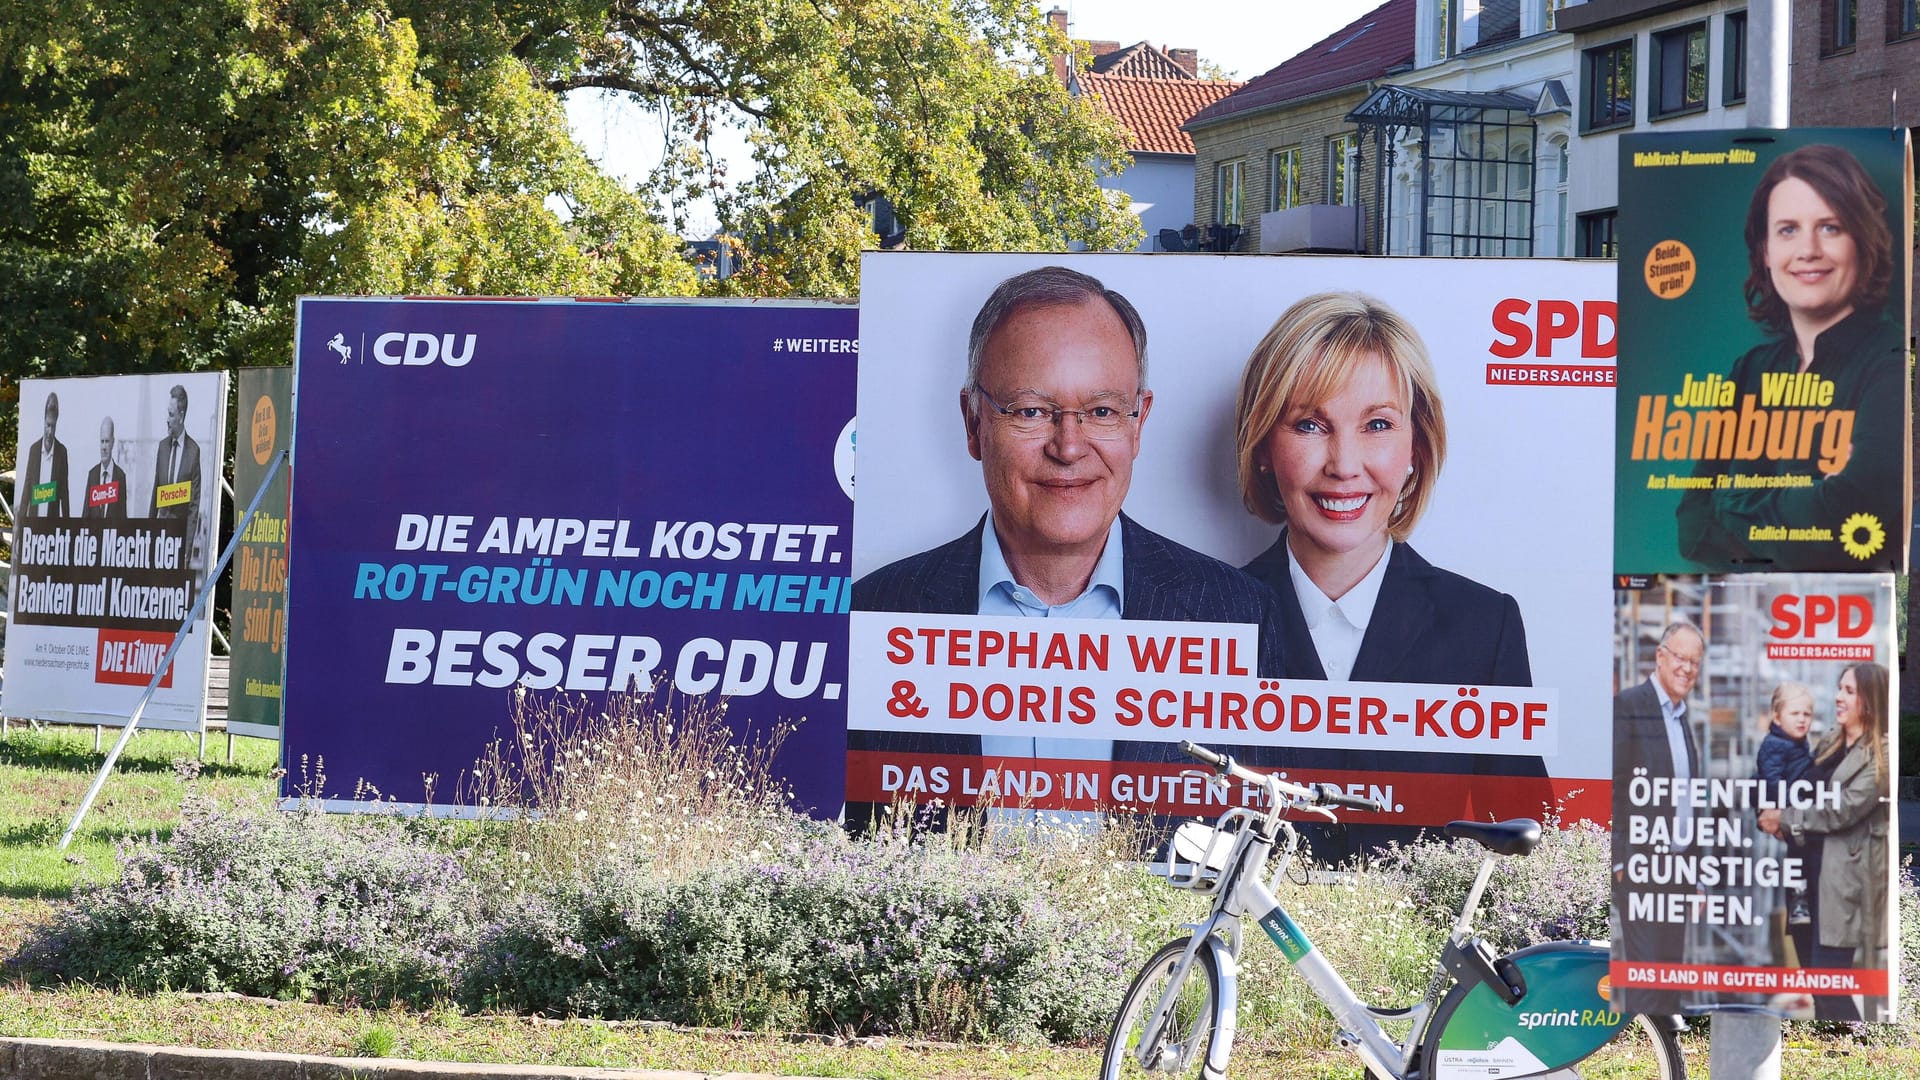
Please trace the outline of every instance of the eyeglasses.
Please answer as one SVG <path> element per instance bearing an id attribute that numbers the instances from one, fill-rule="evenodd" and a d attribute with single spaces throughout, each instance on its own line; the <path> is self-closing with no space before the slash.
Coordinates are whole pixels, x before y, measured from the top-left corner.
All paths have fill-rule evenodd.
<path id="1" fill-rule="evenodd" d="M 1658 650 L 1667 654 L 1676 668 L 1681 670 L 1696 671 L 1700 669 L 1703 657 L 1686 657 L 1667 646 L 1659 645 Z"/>
<path id="2" fill-rule="evenodd" d="M 1112 404 L 1095 404 L 1082 409 L 1067 409 L 1035 399 L 1022 398 L 1009 405 L 1003 405 L 983 388 L 977 386 L 973 389 L 990 404 L 1012 434 L 1022 437 L 1035 437 L 1047 434 L 1067 416 L 1073 416 L 1079 423 L 1086 438 L 1101 440 L 1120 438 L 1127 432 L 1129 423 L 1139 417 L 1140 396 L 1136 394 L 1132 401 L 1133 411 L 1123 411 L 1123 406 Z"/>

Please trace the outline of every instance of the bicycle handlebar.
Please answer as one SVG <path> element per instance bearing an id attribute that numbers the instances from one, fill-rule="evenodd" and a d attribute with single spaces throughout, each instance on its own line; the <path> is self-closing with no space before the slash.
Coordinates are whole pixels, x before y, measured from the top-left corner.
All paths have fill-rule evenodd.
<path id="1" fill-rule="evenodd" d="M 1369 812 L 1385 812 L 1387 808 L 1377 801 L 1348 794 L 1329 784 L 1300 785 L 1242 767 L 1229 755 L 1224 755 L 1189 741 L 1182 741 L 1178 747 L 1184 753 L 1214 768 L 1222 775 L 1231 775 L 1250 783 L 1271 786 L 1279 793 L 1313 806 L 1329 806 Z"/>

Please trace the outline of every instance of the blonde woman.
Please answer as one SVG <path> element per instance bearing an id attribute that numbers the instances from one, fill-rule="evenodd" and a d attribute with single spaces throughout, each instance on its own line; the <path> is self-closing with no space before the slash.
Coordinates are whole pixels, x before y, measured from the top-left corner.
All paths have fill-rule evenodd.
<path id="1" fill-rule="evenodd" d="M 1242 501 L 1254 516 L 1283 528 L 1272 546 L 1243 568 L 1279 594 L 1286 678 L 1526 687 L 1532 683 L 1523 618 L 1513 597 L 1428 563 L 1407 541 L 1432 495 L 1446 452 L 1446 426 L 1435 374 L 1422 338 L 1404 318 L 1381 301 L 1357 292 L 1331 292 L 1305 297 L 1287 310 L 1250 354 L 1238 395 L 1236 437 Z M 1502 775 L 1510 778 L 1486 786 L 1502 813 L 1540 815 L 1552 796 L 1542 758 L 1297 750 L 1285 764 L 1308 768 Z M 1370 845 L 1411 832 L 1376 828 L 1352 841 Z M 1353 852 L 1322 840 L 1315 854 L 1342 857 Z"/>

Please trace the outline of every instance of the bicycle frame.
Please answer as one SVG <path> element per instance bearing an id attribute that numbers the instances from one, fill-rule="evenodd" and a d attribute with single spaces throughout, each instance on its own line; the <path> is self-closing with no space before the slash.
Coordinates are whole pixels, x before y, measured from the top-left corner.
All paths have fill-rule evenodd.
<path id="1" fill-rule="evenodd" d="M 1222 999 L 1218 1006 L 1221 1021 L 1207 1055 L 1206 1076 L 1224 1076 L 1237 1018 L 1237 961 L 1243 946 L 1243 920 L 1251 915 L 1341 1024 L 1340 1041 L 1378 1073 L 1398 1078 L 1410 1067 L 1420 1040 L 1410 1037 L 1405 1048 L 1391 1039 L 1379 1025 L 1378 1019 L 1412 1019 L 1417 1036 L 1433 1003 L 1427 1000 L 1408 1010 L 1376 1013 L 1357 997 L 1289 915 L 1259 871 L 1265 866 L 1277 842 L 1284 841 L 1283 856 L 1272 877 L 1277 880 L 1288 871 L 1298 846 L 1298 834 L 1281 815 L 1292 801 L 1275 782 L 1268 782 L 1272 810 L 1263 813 L 1235 807 L 1220 818 L 1220 826 L 1243 821 L 1210 912 L 1204 922 L 1193 925 L 1193 940 L 1179 962 L 1179 971 L 1189 969 L 1201 947 L 1213 948 L 1222 974 Z M 1140 1043 L 1144 1047 L 1155 1045 L 1173 1008 L 1180 985 L 1174 979 L 1163 993 Z M 1477 904 L 1479 888 L 1469 900 Z"/>
<path id="2" fill-rule="evenodd" d="M 1209 915 L 1191 926 L 1193 934 L 1174 971 L 1190 972 L 1202 947 L 1211 950 L 1221 975 L 1215 1027 L 1202 1074 L 1210 1078 L 1223 1078 L 1236 1029 L 1238 958 L 1243 946 L 1244 921 L 1252 917 L 1326 1006 L 1339 1024 L 1338 1041 L 1378 1076 L 1401 1080 L 1433 1062 L 1422 1062 L 1421 1053 L 1440 1059 L 1464 1052 L 1442 1046 L 1442 1031 L 1458 1015 L 1472 1021 L 1459 1034 L 1518 1035 L 1524 1060 L 1528 1042 L 1542 1037 L 1515 1011 L 1526 997 L 1529 1017 L 1545 1016 L 1555 1025 L 1557 1000 L 1578 1000 L 1588 1014 L 1541 1050 L 1559 1059 L 1549 1069 L 1573 1063 L 1612 1037 L 1628 1016 L 1604 1011 L 1605 944 L 1555 942 L 1496 959 L 1472 933 L 1472 924 L 1499 856 L 1486 855 L 1441 953 L 1424 999 L 1407 1008 L 1377 1009 L 1360 1000 L 1285 910 L 1271 886 L 1287 872 L 1297 851 L 1300 836 L 1284 816 L 1291 809 L 1334 815 L 1301 796 L 1316 794 L 1272 777 L 1260 777 L 1267 790 L 1269 810 L 1229 809 L 1214 826 L 1213 843 L 1223 834 L 1233 834 L 1235 844 L 1220 865 Z M 1161 993 L 1134 1052 L 1146 1067 L 1177 1004 L 1182 979 L 1176 976 Z M 1404 1043 L 1392 1038 L 1381 1026 L 1382 1020 L 1412 1023 Z M 1209 857 L 1184 884 L 1202 884 L 1214 861 Z M 1271 877 L 1263 881 L 1261 873 L 1278 845 L 1282 855 Z M 1531 997 L 1525 982 L 1529 971 L 1539 984 Z"/>

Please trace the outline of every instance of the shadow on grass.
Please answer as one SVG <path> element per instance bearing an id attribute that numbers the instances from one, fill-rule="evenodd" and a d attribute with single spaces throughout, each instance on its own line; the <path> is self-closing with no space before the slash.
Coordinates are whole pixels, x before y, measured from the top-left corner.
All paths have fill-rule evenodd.
<path id="1" fill-rule="evenodd" d="M 0 742 L 0 765 L 55 771 L 97 773 L 106 759 L 106 753 L 72 741 L 52 741 L 14 736 Z M 198 762 L 198 776 L 204 779 L 268 778 L 270 768 L 213 760 Z M 166 774 L 178 772 L 172 757 L 165 760 L 139 754 L 131 748 L 114 764 L 117 772 Z M 187 761 L 199 761 L 190 754 L 182 754 Z"/>
<path id="2" fill-rule="evenodd" d="M 75 889 L 73 884 L 60 885 L 41 883 L 8 883 L 0 885 L 0 898 L 30 900 L 63 901 L 72 899 Z"/>

